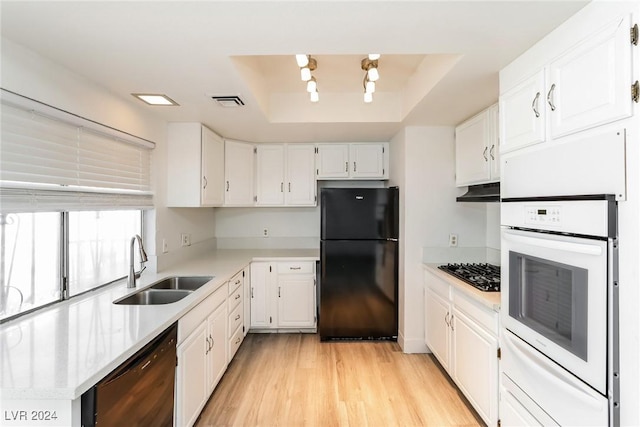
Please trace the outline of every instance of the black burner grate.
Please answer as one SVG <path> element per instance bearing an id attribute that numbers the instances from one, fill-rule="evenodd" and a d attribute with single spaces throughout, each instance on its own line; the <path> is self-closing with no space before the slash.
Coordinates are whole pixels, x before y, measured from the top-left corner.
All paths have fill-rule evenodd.
<path id="1" fill-rule="evenodd" d="M 467 263 L 465 264 L 448 264 L 439 266 L 438 268 L 458 278 L 483 291 L 490 292 L 500 292 L 500 267 L 498 266 L 486 263 Z"/>

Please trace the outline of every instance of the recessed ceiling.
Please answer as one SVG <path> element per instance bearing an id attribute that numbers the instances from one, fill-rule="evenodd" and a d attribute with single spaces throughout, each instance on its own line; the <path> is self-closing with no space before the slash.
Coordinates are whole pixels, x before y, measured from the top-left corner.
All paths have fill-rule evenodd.
<path id="1" fill-rule="evenodd" d="M 387 141 L 405 125 L 455 125 L 498 99 L 498 71 L 586 4 L 582 1 L 237 1 L 131 1 L 123 2 L 101 1 L 4 1 L 0 2 L 2 43 L 16 43 L 66 67 L 136 104 L 130 93 L 166 93 L 180 106 L 160 109 L 143 105 L 138 106 L 169 121 L 200 121 L 225 137 L 254 141 Z M 294 58 L 294 53 L 311 53 L 318 61 L 317 78 L 321 102 L 310 104 Z M 362 72 L 359 61 L 369 53 L 380 53 L 380 79 L 373 104 L 362 103 Z M 239 96 L 247 104 L 239 108 L 221 108 L 210 98 L 210 94 Z"/>

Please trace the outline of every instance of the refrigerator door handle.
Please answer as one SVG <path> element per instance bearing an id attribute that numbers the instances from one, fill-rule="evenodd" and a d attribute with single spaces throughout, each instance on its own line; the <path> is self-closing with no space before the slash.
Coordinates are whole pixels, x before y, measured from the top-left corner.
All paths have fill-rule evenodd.
<path id="1" fill-rule="evenodd" d="M 387 241 L 398 242 L 398 239 L 396 238 L 390 238 L 386 239 Z"/>

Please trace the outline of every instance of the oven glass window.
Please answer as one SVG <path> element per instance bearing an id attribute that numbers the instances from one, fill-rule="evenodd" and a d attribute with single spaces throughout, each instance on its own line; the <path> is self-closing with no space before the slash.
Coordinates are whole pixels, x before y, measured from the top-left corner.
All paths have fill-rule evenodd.
<path id="1" fill-rule="evenodd" d="M 515 252 L 509 252 L 509 315 L 548 339 L 586 361 L 587 357 L 587 329 L 588 271 L 585 269 Z"/>

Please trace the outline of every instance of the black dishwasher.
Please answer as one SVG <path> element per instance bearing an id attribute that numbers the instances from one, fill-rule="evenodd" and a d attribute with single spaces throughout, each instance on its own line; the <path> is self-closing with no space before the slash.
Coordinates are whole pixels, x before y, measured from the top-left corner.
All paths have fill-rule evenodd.
<path id="1" fill-rule="evenodd" d="M 177 331 L 176 323 L 162 333 L 97 384 L 81 396 L 81 418 L 83 427 L 98 426 L 173 426 Z"/>

